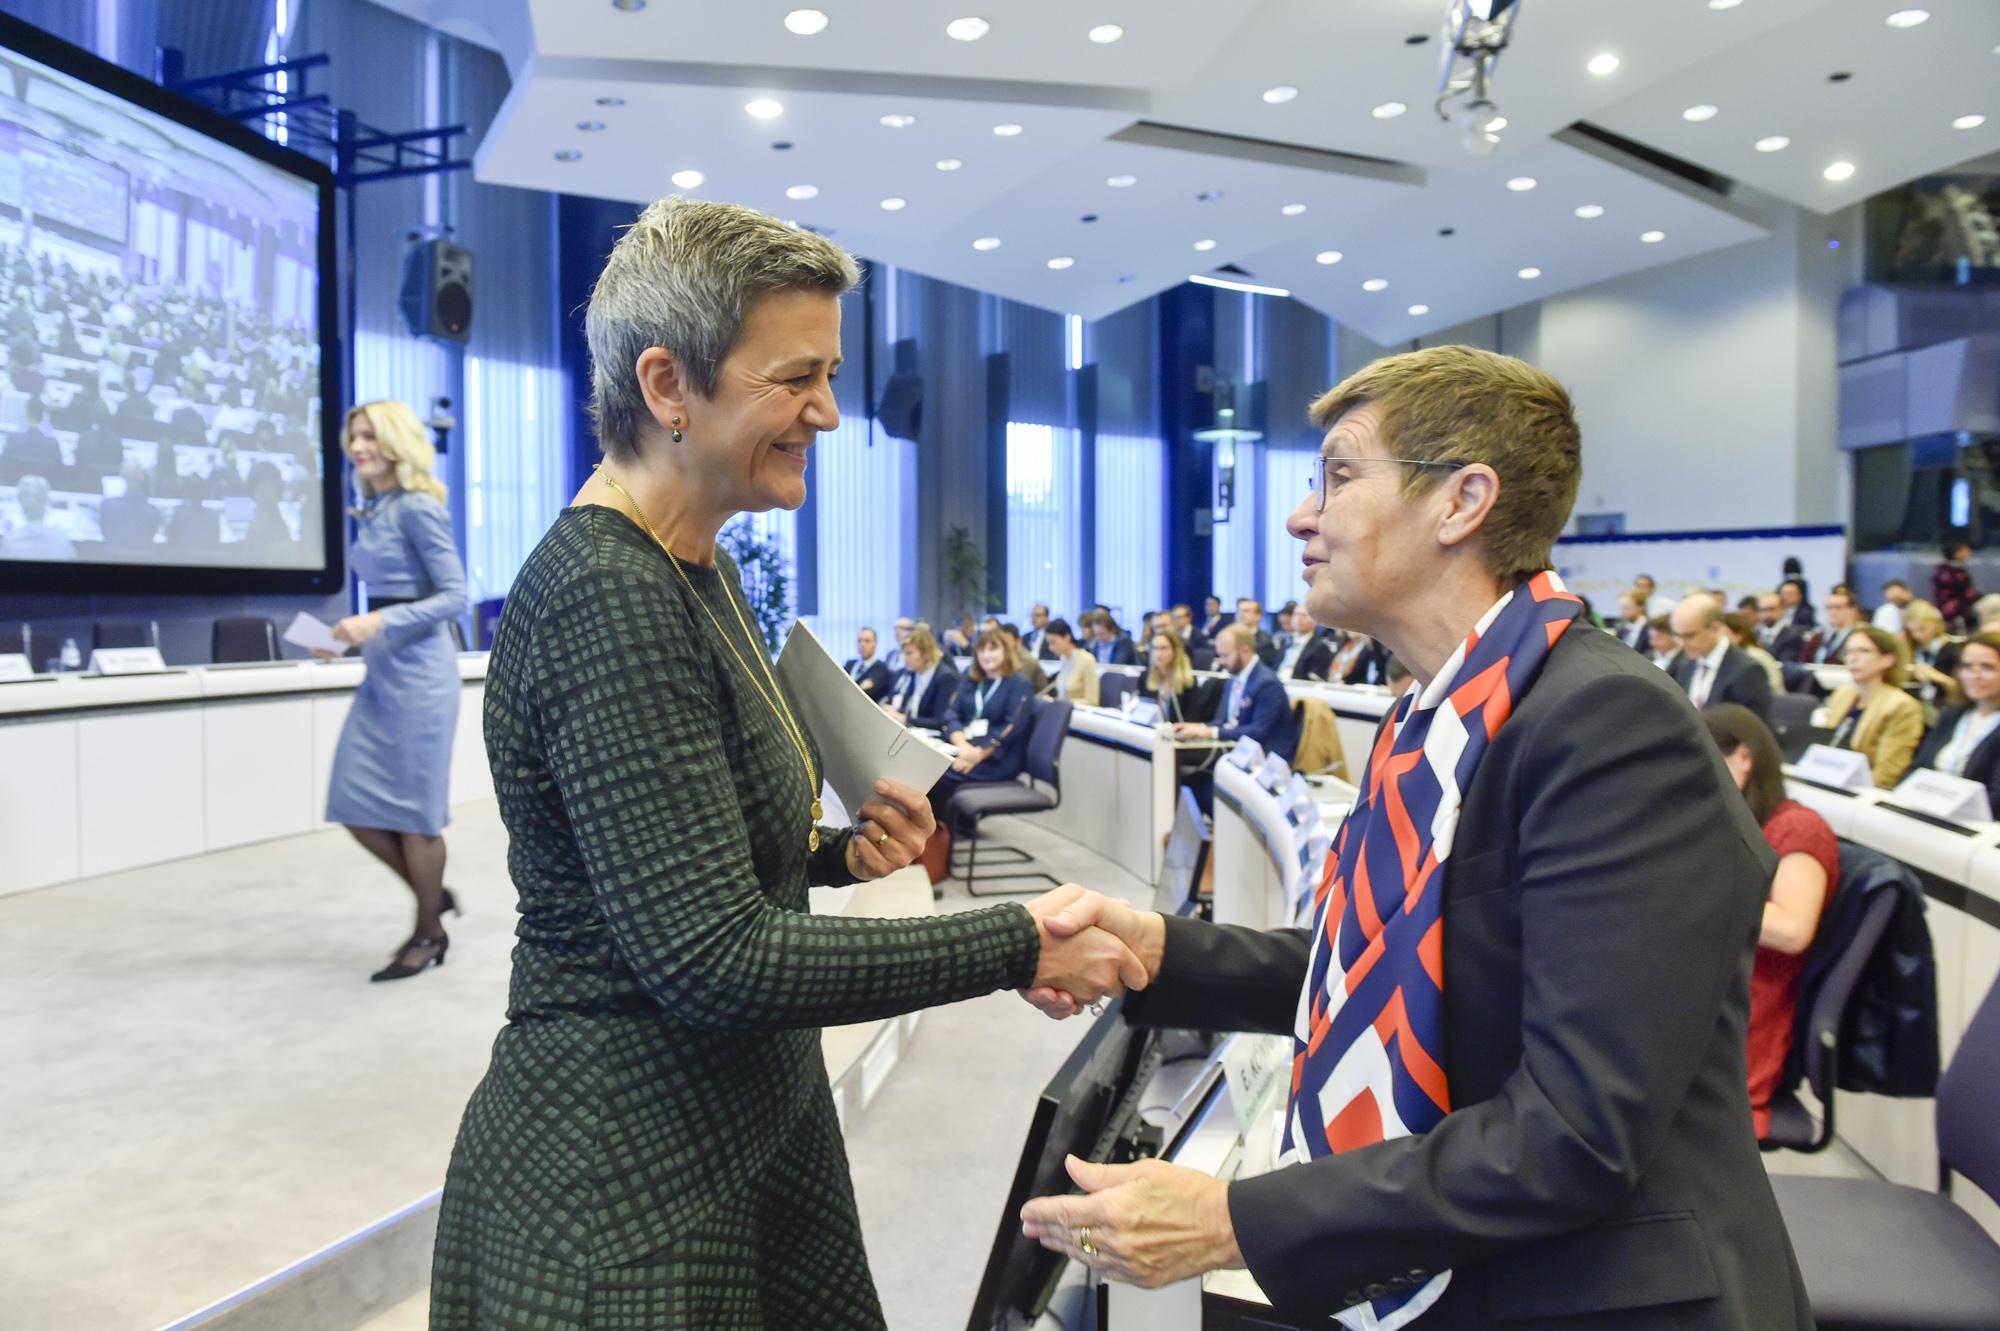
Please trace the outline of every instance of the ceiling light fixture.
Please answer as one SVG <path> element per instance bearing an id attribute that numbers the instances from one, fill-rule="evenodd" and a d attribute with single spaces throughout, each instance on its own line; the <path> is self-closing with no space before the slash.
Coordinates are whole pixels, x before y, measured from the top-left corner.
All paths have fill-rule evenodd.
<path id="1" fill-rule="evenodd" d="M 1956 118 L 1951 122 L 1954 129 L 1967 130 L 1978 128 L 1986 122 L 1986 116 L 1978 114 L 1969 114 Z"/>
<path id="2" fill-rule="evenodd" d="M 622 12 L 637 12 L 646 8 L 647 0 L 611 0 L 612 7 Z"/>
<path id="3" fill-rule="evenodd" d="M 1665 239 L 1665 232 L 1657 230 L 1650 230 L 1641 234 L 1639 238 L 1644 244 L 1657 244 Z"/>
<path id="4" fill-rule="evenodd" d="M 1262 99 L 1265 103 L 1275 105 L 1289 102 L 1298 96 L 1298 89 L 1291 85 L 1279 85 L 1266 89 L 1262 94 Z"/>
<path id="5" fill-rule="evenodd" d="M 1618 56 L 1608 53 L 1603 53 L 1593 57 L 1588 63 L 1586 67 L 1589 73 L 1596 76 L 1606 76 L 1614 72 L 1619 68 L 1620 61 Z"/>
<path id="6" fill-rule="evenodd" d="M 1851 178 L 1856 172 L 1855 164 L 1845 161 L 1836 161 L 1824 169 L 1823 176 L 1829 182 L 1843 182 Z"/>
<path id="7" fill-rule="evenodd" d="M 1580 219 L 1587 220 L 1593 220 L 1604 215 L 1605 210 L 1602 205 L 1588 204 L 1579 207 L 1574 210 L 1574 215 Z"/>
<path id="8" fill-rule="evenodd" d="M 1210 202 L 1219 201 L 1223 196 L 1222 190 L 1206 190 L 1196 196 L 1198 202 Z"/>
<path id="9" fill-rule="evenodd" d="M 1426 304 L 1415 304 L 1408 307 L 1408 313 L 1412 316 L 1419 316 L 1427 315 L 1430 311 L 1430 307 Z"/>
<path id="10" fill-rule="evenodd" d="M 1375 106 L 1370 113 L 1374 118 L 1382 120 L 1395 118 L 1405 113 L 1408 109 L 1405 103 L 1398 101 L 1391 101 Z"/>
<path id="11" fill-rule="evenodd" d="M 1542 270 L 1538 267 L 1530 266 L 1519 269 L 1517 276 L 1523 280 L 1533 280 L 1542 277 Z"/>
<path id="12" fill-rule="evenodd" d="M 769 120 L 777 118 L 783 114 L 783 106 L 773 99 L 759 98 L 745 104 L 744 110 L 754 118 L 761 120 Z"/>
<path id="13" fill-rule="evenodd" d="M 1386 279 L 1378 278 L 1372 278 L 1365 281 L 1362 285 L 1364 291 L 1371 292 L 1379 292 L 1387 289 L 1389 284 Z"/>
<path id="14" fill-rule="evenodd" d="M 892 196 L 881 199 L 879 206 L 882 210 L 893 212 L 903 210 L 907 205 L 907 199 L 897 196 Z"/>
<path id="15" fill-rule="evenodd" d="M 799 184 L 788 187 L 786 192 L 787 197 L 796 201 L 803 201 L 815 198 L 819 193 L 818 187 L 810 184 Z"/>
<path id="16" fill-rule="evenodd" d="M 1757 140 L 1754 146 L 1756 150 L 1762 153 L 1771 153 L 1781 151 L 1788 147 L 1792 141 L 1786 135 L 1773 135 Z"/>
<path id="17" fill-rule="evenodd" d="M 963 164 L 960 159 L 952 158 L 947 158 L 936 161 L 936 169 L 942 172 L 948 172 L 960 170 Z"/>
<path id="18" fill-rule="evenodd" d="M 1128 174 L 1110 176 L 1105 183 L 1111 188 L 1126 188 L 1135 185 L 1137 180 L 1136 176 Z"/>
<path id="19" fill-rule="evenodd" d="M 1507 127 L 1509 123 L 1508 119 L 1503 115 L 1495 115 L 1488 120 L 1484 127 L 1485 133 L 1496 134 Z"/>
<path id="20" fill-rule="evenodd" d="M 1012 137 L 1020 135 L 1024 129 L 1019 123 L 1002 123 L 994 126 L 992 131 L 995 136 L 1004 137 Z"/>
<path id="21" fill-rule="evenodd" d="M 1057 256 L 1048 260 L 1046 265 L 1049 269 L 1058 271 L 1067 269 L 1074 265 L 1075 260 L 1069 256 Z"/>
<path id="22" fill-rule="evenodd" d="M 1315 255 L 1315 261 L 1322 265 L 1332 265 L 1341 262 L 1343 256 L 1342 252 L 1335 250 L 1324 250 Z"/>
<path id="23" fill-rule="evenodd" d="M 784 25 L 790 32 L 802 36 L 812 36 L 824 31 L 830 20 L 824 12 L 817 9 L 804 8 L 791 11 L 785 16 Z"/>
<path id="24" fill-rule="evenodd" d="M 583 132 L 601 132 L 606 128 L 605 123 L 597 120 L 585 120 L 577 123 L 576 129 Z"/>
<path id="25" fill-rule="evenodd" d="M 700 187 L 705 181 L 705 175 L 697 170 L 685 169 L 674 173 L 670 178 L 673 184 L 678 188 L 690 190 Z"/>
<path id="26" fill-rule="evenodd" d="M 1514 192 L 1525 192 L 1535 189 L 1538 183 L 1534 177 L 1520 176 L 1509 179 L 1506 183 L 1507 189 Z"/>
<path id="27" fill-rule="evenodd" d="M 1282 206 L 1281 214 L 1285 216 L 1296 216 L 1304 214 L 1307 210 L 1307 205 L 1300 203 L 1293 203 Z"/>
<path id="28" fill-rule="evenodd" d="M 583 155 L 580 150 L 570 149 L 563 149 L 555 152 L 554 157 L 556 161 L 568 163 L 580 160 Z"/>
<path id="29" fill-rule="evenodd" d="M 625 99 L 618 96 L 602 96 L 595 99 L 596 105 L 607 107 L 620 107 L 625 105 Z"/>
<path id="30" fill-rule="evenodd" d="M 1216 247 L 1217 242 L 1212 239 L 1203 239 L 1194 243 L 1193 248 L 1198 251 L 1205 252 L 1212 250 Z"/>
<path id="31" fill-rule="evenodd" d="M 1191 283 L 1249 294 L 1262 295 L 1284 298 L 1291 294 L 1288 289 L 1236 281 L 1199 274 L 1190 274 L 1187 280 Z"/>
<path id="32" fill-rule="evenodd" d="M 1708 8 L 1717 11 L 1731 10 L 1741 4 L 1743 0 L 1708 0 Z"/>
<path id="33" fill-rule="evenodd" d="M 1711 104 L 1698 104 L 1687 108 L 1682 113 L 1683 120 L 1693 123 L 1702 123 L 1714 118 L 1718 113 L 1718 108 Z"/>
<path id="34" fill-rule="evenodd" d="M 996 237 L 989 237 L 976 238 L 972 243 L 972 247 L 977 251 L 986 252 L 996 249 L 1001 246 L 1001 240 Z"/>
<path id="35" fill-rule="evenodd" d="M 956 18 L 946 25 L 946 33 L 951 39 L 963 42 L 972 42 L 983 38 L 990 30 L 990 24 L 985 18 L 974 16 Z"/>
<path id="36" fill-rule="evenodd" d="M 878 123 L 884 127 L 895 129 L 902 129 L 910 127 L 916 123 L 916 119 L 913 115 L 905 113 L 890 113 L 880 117 Z"/>
<path id="37" fill-rule="evenodd" d="M 1099 44 L 1110 44 L 1119 41 L 1125 34 L 1123 27 L 1116 24 L 1102 24 L 1091 28 L 1087 34 L 1090 41 Z"/>
<path id="38" fill-rule="evenodd" d="M 1929 12 L 1918 7 L 1894 12 L 1887 17 L 1886 22 L 1889 27 L 1900 29 L 1913 28 L 1927 21 L 1930 17 Z"/>

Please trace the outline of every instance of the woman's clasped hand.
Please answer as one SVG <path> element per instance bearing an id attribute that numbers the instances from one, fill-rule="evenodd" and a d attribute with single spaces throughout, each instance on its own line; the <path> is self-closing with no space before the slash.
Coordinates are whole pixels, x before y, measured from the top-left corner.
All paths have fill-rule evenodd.
<path id="1" fill-rule="evenodd" d="M 1124 903 L 1075 884 L 1065 884 L 1028 904 L 1042 942 L 1034 984 L 1022 996 L 1055 1020 L 1075 1014 L 1089 1004 L 1146 987 L 1158 970 L 1160 949 L 1153 945 L 1139 914 Z"/>

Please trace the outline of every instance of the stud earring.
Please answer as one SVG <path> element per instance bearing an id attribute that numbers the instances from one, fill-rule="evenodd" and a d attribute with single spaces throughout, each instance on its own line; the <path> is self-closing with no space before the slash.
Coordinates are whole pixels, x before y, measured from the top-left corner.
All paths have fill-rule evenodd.
<path id="1" fill-rule="evenodd" d="M 672 441 L 676 443 L 682 442 L 683 438 L 683 431 L 680 429 L 681 421 L 679 417 L 675 417 L 673 420 Z"/>

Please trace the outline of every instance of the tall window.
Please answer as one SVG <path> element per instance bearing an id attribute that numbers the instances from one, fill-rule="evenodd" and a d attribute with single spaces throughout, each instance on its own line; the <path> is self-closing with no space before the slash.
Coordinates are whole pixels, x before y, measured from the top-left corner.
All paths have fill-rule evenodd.
<path id="1" fill-rule="evenodd" d="M 1257 575 L 1258 552 L 1263 540 L 1263 519 L 1260 509 L 1262 447 L 1256 443 L 1235 443 L 1233 504 L 1227 521 L 1214 526 L 1212 540 L 1212 592 L 1223 600 L 1225 614 L 1231 614 L 1238 597 L 1263 595 Z"/>
<path id="2" fill-rule="evenodd" d="M 1080 596 L 1079 483 L 1079 432 L 1067 427 L 1009 421 L 1006 427 L 1007 525 L 1007 595 L 1013 613 L 1021 614 L 1035 602 L 1045 603 L 1057 614 L 1075 614 Z"/>
<path id="3" fill-rule="evenodd" d="M 906 517 L 917 510 L 915 444 L 874 431 L 870 444 L 872 422 L 857 410 L 843 416 L 840 428 L 819 438 L 815 467 L 818 577 L 818 614 L 807 621 L 838 660 L 853 656 L 856 633 L 864 626 L 877 630 L 879 652 L 893 647 L 893 620 L 914 610 L 912 589 L 906 586 L 906 572 L 914 571 L 914 526 Z"/>
<path id="4" fill-rule="evenodd" d="M 550 446 L 551 432 L 559 430 L 564 408 L 558 371 L 470 355 L 465 359 L 464 472 L 466 525 L 465 544 L 470 597 L 475 601 L 505 595 L 524 561 L 555 518 L 566 498 L 558 450 Z"/>
<path id="5" fill-rule="evenodd" d="M 1095 599 L 1109 605 L 1121 624 L 1135 624 L 1140 615 L 1163 607 L 1165 551 L 1164 488 L 1165 450 L 1159 438 L 1099 433 L 1096 442 L 1096 492 Z"/>
<path id="6" fill-rule="evenodd" d="M 1286 530 L 1286 521 L 1306 494 L 1314 450 L 1291 448 L 1266 448 L 1264 460 L 1260 525 L 1264 554 L 1261 599 L 1266 607 L 1273 609 L 1290 600 L 1302 600 L 1305 586 L 1301 580 L 1303 544 Z"/>

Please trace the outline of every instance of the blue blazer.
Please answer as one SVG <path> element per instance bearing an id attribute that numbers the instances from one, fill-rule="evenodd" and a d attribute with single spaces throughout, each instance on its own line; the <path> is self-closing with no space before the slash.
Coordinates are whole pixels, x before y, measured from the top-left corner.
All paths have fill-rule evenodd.
<path id="1" fill-rule="evenodd" d="M 955 698 L 961 679 L 948 659 L 939 663 L 923 696 L 904 705 L 905 692 L 913 687 L 919 672 L 905 670 L 899 674 L 889 697 L 883 700 L 899 706 L 910 726 L 927 729 L 945 730 L 949 710 Z"/>
<path id="2" fill-rule="evenodd" d="M 1033 694 L 1026 677 L 1012 673 L 992 682 L 981 716 L 990 724 L 984 746 L 997 750 L 972 773 L 972 780 L 1013 780 L 1023 769 L 1031 726 L 1030 719 Z M 961 680 L 942 729 L 947 736 L 965 729 L 974 720 L 978 685 L 969 676 Z"/>
<path id="3" fill-rule="evenodd" d="M 1234 724 L 1228 724 L 1228 700 L 1231 681 L 1223 680 L 1216 713 L 1220 739 L 1233 742 L 1247 736 L 1257 741 L 1267 753 L 1281 753 L 1288 761 L 1295 755 L 1298 739 L 1298 729 L 1293 720 L 1289 696 L 1275 673 L 1260 661 L 1252 666 L 1244 681 L 1244 696 Z"/>

